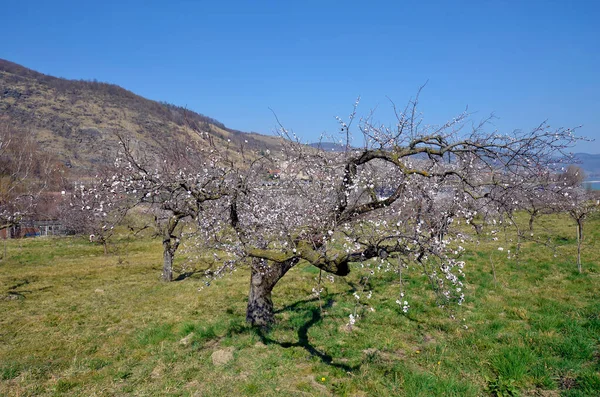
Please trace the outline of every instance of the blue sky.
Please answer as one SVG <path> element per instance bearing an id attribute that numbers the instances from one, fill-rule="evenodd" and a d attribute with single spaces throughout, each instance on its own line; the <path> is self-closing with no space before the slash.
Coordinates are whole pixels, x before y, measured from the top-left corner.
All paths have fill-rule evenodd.
<path id="1" fill-rule="evenodd" d="M 422 111 L 427 123 L 441 123 L 468 107 L 476 121 L 495 113 L 494 127 L 500 130 L 529 129 L 547 119 L 552 126 L 583 126 L 578 133 L 597 139 L 574 150 L 600 154 L 600 1 L 341 1 L 110 1 L 26 1 L 4 0 L 0 6 L 2 24 L 1 57 L 47 74 L 74 79 L 94 79 L 114 83 L 146 97 L 182 105 L 216 119 L 236 129 L 271 134 L 277 125 L 269 106 L 286 126 L 307 141 L 315 141 L 321 133 L 336 134 L 335 116 L 347 117 L 357 96 L 362 97 L 359 113 L 365 114 L 377 107 L 376 119 L 391 123 L 388 97 L 402 105 L 428 80 L 421 97 Z"/>

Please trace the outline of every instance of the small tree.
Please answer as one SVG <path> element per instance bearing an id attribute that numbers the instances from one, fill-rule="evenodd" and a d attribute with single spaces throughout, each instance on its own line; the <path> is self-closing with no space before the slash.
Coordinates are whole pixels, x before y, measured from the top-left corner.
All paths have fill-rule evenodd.
<path id="1" fill-rule="evenodd" d="M 570 189 L 562 183 L 557 183 L 555 170 L 548 168 L 541 168 L 539 169 L 531 169 L 529 177 L 518 184 L 518 186 L 507 189 L 508 195 L 502 202 L 500 214 L 503 219 L 509 221 L 504 223 L 515 228 L 517 240 L 515 256 L 518 260 L 522 241 L 527 240 L 547 244 L 534 236 L 534 222 L 540 215 L 560 212 L 557 208 L 557 202 L 562 201 L 563 195 L 566 190 Z M 529 215 L 528 228 L 525 228 L 520 225 L 515 216 L 518 211 L 524 211 Z"/>
<path id="2" fill-rule="evenodd" d="M 61 221 L 69 232 L 89 236 L 89 242 L 102 244 L 105 256 L 109 254 L 109 243 L 115 232 L 115 227 L 121 223 L 136 201 L 134 197 L 122 195 L 114 189 L 109 189 L 105 183 L 96 181 L 86 183 L 80 182 L 74 183 L 71 189 L 65 195 L 60 212 Z"/>
<path id="3" fill-rule="evenodd" d="M 568 212 L 572 219 L 576 222 L 577 236 L 577 268 L 579 273 L 583 272 L 581 261 L 581 254 L 582 246 L 584 239 L 584 223 L 589 214 L 597 210 L 597 205 L 588 199 L 582 202 L 574 203 L 573 207 Z"/>
<path id="4" fill-rule="evenodd" d="M 567 213 L 576 225 L 577 247 L 577 257 L 576 262 L 579 273 L 582 273 L 581 254 L 584 237 L 584 230 L 585 222 L 589 215 L 598 210 L 598 204 L 593 193 L 583 188 L 582 183 L 585 179 L 584 171 L 580 168 L 574 165 L 569 165 L 565 171 L 561 173 L 553 173 L 551 181 L 547 189 L 549 193 L 545 195 L 544 199 L 546 204 L 550 211 Z"/>
<path id="5" fill-rule="evenodd" d="M 162 240 L 163 250 L 163 263 L 162 280 L 168 282 L 173 280 L 173 262 L 182 238 L 183 221 L 196 220 L 204 215 L 204 207 L 207 202 L 220 199 L 229 193 L 228 185 L 230 181 L 229 174 L 232 168 L 232 163 L 205 139 L 204 134 L 200 133 L 197 141 L 184 146 L 173 142 L 171 146 L 164 145 L 162 153 L 152 158 L 134 153 L 129 141 L 121 134 L 117 134 L 122 149 L 116 162 L 114 174 L 109 178 L 104 178 L 93 187 L 93 194 L 87 196 L 96 198 L 96 202 L 84 205 L 89 217 L 96 213 L 105 214 L 102 210 L 109 202 L 115 214 L 124 214 L 133 207 L 144 207 L 153 217 L 155 226 Z M 103 231 L 108 229 L 103 225 Z M 119 203 L 116 205 L 115 197 Z"/>
<path id="6" fill-rule="evenodd" d="M 575 186 L 564 193 L 562 205 L 562 209 L 567 212 L 576 225 L 577 245 L 577 257 L 576 261 L 578 272 L 582 274 L 583 270 L 581 260 L 581 253 L 584 240 L 584 228 L 586 219 L 594 212 L 598 211 L 598 205 L 592 194 L 580 186 Z"/>
<path id="7" fill-rule="evenodd" d="M 534 229 L 534 223 L 538 216 L 547 213 L 553 212 L 553 203 L 556 195 L 561 193 L 562 187 L 555 183 L 551 170 L 540 170 L 534 183 L 529 186 L 524 186 L 520 189 L 520 195 L 515 198 L 515 206 L 523 210 L 528 213 L 529 217 L 528 225 L 530 234 L 533 235 Z"/>

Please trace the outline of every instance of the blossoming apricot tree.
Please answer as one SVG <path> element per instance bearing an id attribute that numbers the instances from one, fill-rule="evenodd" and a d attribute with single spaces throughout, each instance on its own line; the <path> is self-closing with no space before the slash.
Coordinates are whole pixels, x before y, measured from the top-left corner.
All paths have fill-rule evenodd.
<path id="1" fill-rule="evenodd" d="M 206 202 L 220 199 L 231 191 L 230 187 L 232 164 L 230 160 L 206 138 L 204 133 L 199 133 L 196 140 L 183 147 L 175 142 L 164 146 L 162 152 L 155 155 L 149 155 L 141 148 L 133 149 L 123 134 L 116 133 L 121 149 L 116 160 L 112 175 L 99 178 L 97 182 L 88 186 L 76 186 L 72 196 L 70 205 L 75 213 L 82 213 L 80 224 L 89 224 L 87 228 L 102 242 L 133 207 L 141 208 L 153 218 L 155 228 L 162 239 L 163 251 L 163 262 L 162 281 L 171 281 L 173 277 L 173 261 L 180 244 L 185 221 L 195 220 L 206 215 L 203 208 Z"/>
<path id="2" fill-rule="evenodd" d="M 464 263 L 459 259 L 464 236 L 456 225 L 462 221 L 470 223 L 481 207 L 495 207 L 499 213 L 510 206 L 520 186 L 535 184 L 539 170 L 561 160 L 557 157 L 576 140 L 570 129 L 551 130 L 545 123 L 531 131 L 506 134 L 485 131 L 485 123 L 469 126 L 469 115 L 465 112 L 442 126 L 425 125 L 420 117 L 415 99 L 401 112 L 396 112 L 396 125 L 390 127 L 373 123 L 371 117 L 357 120 L 355 110 L 347 122 L 341 121 L 341 131 L 345 138 L 343 152 L 329 153 L 303 145 L 290 133 L 282 127 L 282 151 L 258 159 L 242 172 L 237 173 L 235 186 L 229 194 L 211 203 L 210 218 L 201 219 L 202 242 L 221 252 L 224 264 L 215 274 L 221 274 L 244 263 L 249 264 L 251 281 L 246 321 L 261 327 L 274 321 L 272 290 L 291 268 L 303 261 L 333 275 L 344 276 L 350 272 L 352 263 L 373 263 L 373 269 L 398 270 L 410 263 L 419 265 L 441 298 L 461 303 L 463 299 L 461 276 Z M 354 122 L 364 143 L 359 149 L 351 146 Z M 401 298 L 400 304 L 408 309 L 409 303 Z M 269 179 L 272 170 L 277 170 L 275 179 Z"/>

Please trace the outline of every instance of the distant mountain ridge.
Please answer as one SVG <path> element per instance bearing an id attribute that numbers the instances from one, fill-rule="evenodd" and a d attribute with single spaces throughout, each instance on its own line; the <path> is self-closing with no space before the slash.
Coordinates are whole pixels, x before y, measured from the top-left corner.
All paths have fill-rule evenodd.
<path id="1" fill-rule="evenodd" d="M 90 174 L 103 165 L 113 163 L 119 145 L 115 133 L 123 134 L 137 152 L 150 156 L 155 155 L 166 147 L 174 145 L 185 145 L 198 141 L 198 133 L 208 134 L 212 144 L 224 150 L 229 150 L 232 157 L 239 156 L 239 147 L 243 146 L 250 150 L 275 149 L 279 144 L 278 138 L 254 133 L 246 133 L 227 128 L 224 124 L 214 119 L 178 106 L 146 99 L 117 85 L 95 81 L 69 80 L 43 74 L 6 60 L 0 59 L 0 121 L 33 133 L 36 139 L 44 149 L 53 153 L 68 166 L 83 174 Z"/>
<path id="2" fill-rule="evenodd" d="M 575 152 L 574 157 L 576 161 L 575 165 L 583 169 L 585 173 L 586 179 L 591 180 L 596 180 L 600 179 L 600 154 L 576 153 Z"/>
<path id="3" fill-rule="evenodd" d="M 344 152 L 347 148 L 347 146 L 345 145 L 333 142 L 315 142 L 313 143 L 309 143 L 308 146 L 309 146 L 326 151 L 331 152 Z M 355 148 L 351 148 L 349 149 L 353 149 Z"/>

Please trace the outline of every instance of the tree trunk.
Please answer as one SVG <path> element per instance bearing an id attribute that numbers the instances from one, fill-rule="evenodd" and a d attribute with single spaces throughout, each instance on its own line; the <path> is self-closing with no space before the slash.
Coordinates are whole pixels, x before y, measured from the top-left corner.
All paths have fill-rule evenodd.
<path id="1" fill-rule="evenodd" d="M 163 263 L 162 280 L 168 282 L 172 281 L 172 274 L 173 274 L 172 270 L 174 254 L 174 252 L 170 239 L 170 238 L 163 241 Z"/>
<path id="2" fill-rule="evenodd" d="M 537 214 L 536 212 L 532 212 L 530 215 L 529 224 L 529 229 L 530 233 L 533 233 L 534 229 L 534 221 Z"/>
<path id="3" fill-rule="evenodd" d="M 277 283 L 299 260 L 295 258 L 281 263 L 273 262 L 269 264 L 264 260 L 258 259 L 254 259 L 251 267 L 251 279 L 247 310 L 246 321 L 253 326 L 264 327 L 274 322 L 274 310 L 272 298 L 272 291 Z"/>
<path id="4" fill-rule="evenodd" d="M 583 220 L 581 219 L 577 219 L 577 264 L 578 272 L 582 274 L 581 253 L 581 248 L 583 237 Z"/>
<path id="5" fill-rule="evenodd" d="M 180 243 L 180 238 L 173 234 L 179 222 L 184 216 L 183 214 L 175 214 L 170 217 L 166 226 L 163 232 L 163 263 L 162 280 L 166 282 L 172 281 L 173 277 L 173 263 L 174 257 Z"/>
<path id="6" fill-rule="evenodd" d="M 254 326 L 266 326 L 274 322 L 274 314 L 272 298 L 272 290 L 277 281 L 268 280 L 267 275 L 262 275 L 259 271 L 252 267 L 251 279 L 247 310 L 246 321 Z"/>

